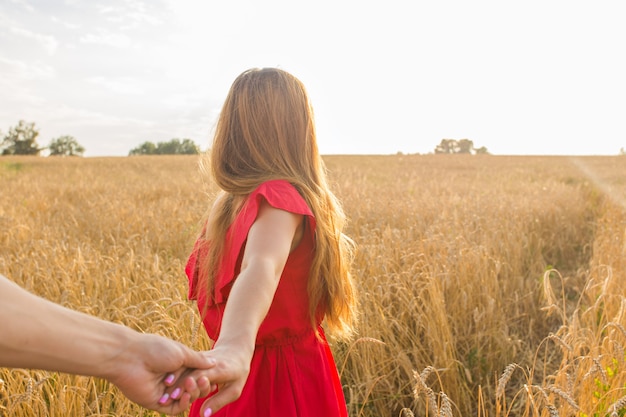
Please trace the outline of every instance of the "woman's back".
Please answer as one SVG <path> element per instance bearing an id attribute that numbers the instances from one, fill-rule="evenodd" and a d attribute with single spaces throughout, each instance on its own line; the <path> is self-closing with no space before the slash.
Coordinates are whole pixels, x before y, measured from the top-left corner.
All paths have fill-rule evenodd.
<path id="1" fill-rule="evenodd" d="M 314 256 L 315 220 L 308 206 L 292 185 L 284 181 L 270 181 L 263 184 L 250 195 L 229 231 L 229 253 L 225 255 L 216 285 L 215 304 L 198 292 L 198 308 L 205 314 L 203 322 L 209 336 L 215 341 L 219 336 L 219 329 L 226 302 L 235 277 L 239 274 L 243 252 L 249 229 L 254 222 L 261 202 L 265 201 L 276 208 L 304 215 L 304 233 L 298 246 L 289 254 L 269 310 L 259 329 L 249 376 L 240 398 L 222 409 L 215 415 L 226 416 L 253 415 L 258 416 L 347 416 L 345 402 L 337 372 L 330 350 L 319 326 L 320 338 L 316 336 L 309 317 L 308 282 L 311 265 Z M 197 400 L 192 407 L 191 417 L 198 415 L 203 400 Z M 192 272 L 190 279 L 191 288 L 195 291 L 195 279 Z M 189 263 L 195 263 L 193 254 Z M 320 325 L 322 317 L 317 318 Z M 189 266 L 188 271 L 195 270 Z"/>

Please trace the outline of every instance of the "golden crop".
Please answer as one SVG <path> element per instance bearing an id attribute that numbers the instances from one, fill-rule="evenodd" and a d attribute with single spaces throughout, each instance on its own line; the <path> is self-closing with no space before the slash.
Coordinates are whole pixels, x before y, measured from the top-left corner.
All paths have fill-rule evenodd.
<path id="1" fill-rule="evenodd" d="M 351 416 L 613 416 L 626 404 L 626 157 L 579 157 L 423 155 L 325 157 L 332 183 L 349 217 L 348 233 L 359 245 L 354 270 L 360 289 L 361 312 L 357 337 L 349 343 L 332 342 Z M 215 187 L 199 173 L 197 156 L 143 156 L 118 158 L 0 157 L 0 272 L 32 292 L 63 305 L 146 332 L 161 334 L 202 350 L 209 346 L 193 304 L 186 299 L 187 285 L 183 267 Z M 158 416 L 131 403 L 109 383 L 95 378 L 32 370 L 0 369 L 0 416 Z"/>

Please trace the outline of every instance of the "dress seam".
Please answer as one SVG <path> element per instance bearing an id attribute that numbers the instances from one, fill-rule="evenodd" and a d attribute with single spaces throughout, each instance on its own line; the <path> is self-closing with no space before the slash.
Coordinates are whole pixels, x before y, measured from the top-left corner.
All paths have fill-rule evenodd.
<path id="1" fill-rule="evenodd" d="M 315 334 L 312 329 L 309 329 L 304 332 L 277 340 L 265 341 L 255 343 L 255 348 L 266 347 L 273 347 L 296 344 L 301 341 L 311 336 L 315 338 Z"/>

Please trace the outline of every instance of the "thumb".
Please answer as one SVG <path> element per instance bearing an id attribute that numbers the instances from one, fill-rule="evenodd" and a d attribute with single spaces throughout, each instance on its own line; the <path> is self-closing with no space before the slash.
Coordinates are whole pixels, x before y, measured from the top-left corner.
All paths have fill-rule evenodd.
<path id="1" fill-rule="evenodd" d="M 183 366 L 187 368 L 194 369 L 208 369 L 214 367 L 216 363 L 215 359 L 206 355 L 202 352 L 194 351 L 186 347 Z"/>
<path id="2" fill-rule="evenodd" d="M 231 385 L 232 386 L 221 386 L 217 392 L 209 398 L 205 400 L 201 408 L 201 417 L 209 417 L 215 413 L 228 404 L 238 399 L 240 395 L 235 388 Z"/>

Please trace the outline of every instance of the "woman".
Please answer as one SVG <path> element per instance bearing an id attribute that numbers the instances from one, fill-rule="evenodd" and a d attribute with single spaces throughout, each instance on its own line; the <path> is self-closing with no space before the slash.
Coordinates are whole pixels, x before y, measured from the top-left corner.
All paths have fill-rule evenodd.
<path id="1" fill-rule="evenodd" d="M 208 398 L 194 401 L 189 416 L 339 416 L 347 416 L 346 405 L 336 367 L 322 328 L 323 319 L 327 329 L 339 336 L 350 336 L 356 313 L 355 288 L 349 272 L 354 243 L 342 233 L 345 219 L 340 204 L 327 185 L 325 167 L 318 151 L 312 109 L 304 86 L 296 77 L 280 69 L 267 68 L 244 71 L 233 83 L 220 114 L 210 155 L 210 166 L 214 182 L 223 190 L 208 213 L 204 229 L 196 243 L 186 269 L 190 284 L 190 298 L 196 299 L 208 336 L 216 342 L 208 355 L 215 359 L 215 368 L 191 373 L 206 376 L 219 387 Z"/>

